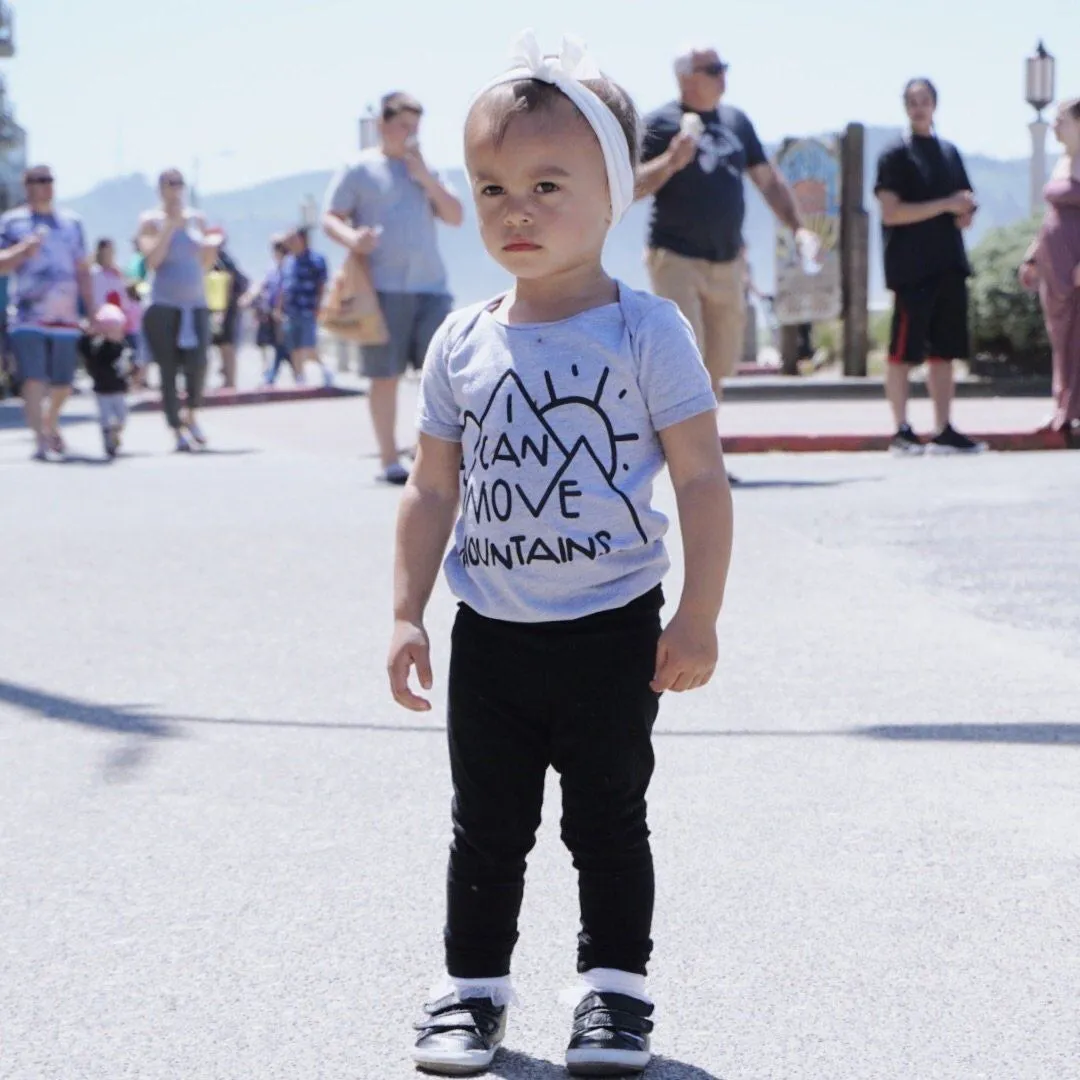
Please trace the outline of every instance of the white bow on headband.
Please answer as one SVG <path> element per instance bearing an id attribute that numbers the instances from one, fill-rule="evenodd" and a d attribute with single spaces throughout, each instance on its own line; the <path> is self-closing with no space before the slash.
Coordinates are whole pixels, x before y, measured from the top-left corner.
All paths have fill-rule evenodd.
<path id="1" fill-rule="evenodd" d="M 574 38 L 564 37 L 560 53 L 552 58 L 542 55 L 535 33 L 530 29 L 523 33 L 513 47 L 512 56 L 514 67 L 490 82 L 477 97 L 500 85 L 525 79 L 535 79 L 554 85 L 568 97 L 582 113 L 596 134 L 604 157 L 610 194 L 613 224 L 618 222 L 634 200 L 634 174 L 626 136 L 617 118 L 598 96 L 582 84 L 581 80 L 601 78 L 600 70 L 583 43 Z"/>

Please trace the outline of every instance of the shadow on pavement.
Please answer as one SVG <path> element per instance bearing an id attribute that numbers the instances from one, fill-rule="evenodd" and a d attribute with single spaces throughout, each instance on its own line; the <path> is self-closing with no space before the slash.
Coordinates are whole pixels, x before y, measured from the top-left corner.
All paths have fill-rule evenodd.
<path id="1" fill-rule="evenodd" d="M 244 718 L 204 717 L 180 715 L 152 715 L 147 705 L 104 705 L 51 693 L 0 679 L 0 704 L 9 704 L 35 713 L 44 718 L 117 733 L 162 738 L 180 734 L 173 725 L 187 724 L 306 730 L 332 730 L 445 735 L 444 724 L 421 724 Z M 1042 722 L 1005 724 L 889 725 L 817 730 L 777 729 L 705 729 L 697 730 L 661 729 L 654 732 L 657 738 L 869 738 L 887 741 L 999 743 L 1003 744 L 1080 746 L 1080 723 Z"/>
<path id="2" fill-rule="evenodd" d="M 192 458 L 208 457 L 237 456 L 245 456 L 263 453 L 262 449 L 250 448 L 218 449 L 207 447 L 192 452 L 188 456 Z"/>
<path id="3" fill-rule="evenodd" d="M 8 704 L 35 713 L 42 719 L 59 721 L 130 737 L 123 744 L 110 750 L 105 759 L 103 773 L 107 781 L 113 782 L 125 780 L 148 759 L 153 741 L 162 738 L 179 736 L 180 732 L 157 717 L 146 712 L 143 705 L 106 706 L 50 693 L 0 680 L 0 704 Z"/>
<path id="4" fill-rule="evenodd" d="M 492 1075 L 507 1080 L 567 1080 L 566 1067 L 522 1053 L 501 1048 L 488 1072 Z M 722 1080 L 722 1078 L 697 1067 L 657 1055 L 643 1073 L 632 1074 L 647 1080 Z"/>
<path id="5" fill-rule="evenodd" d="M 56 720 L 96 729 L 119 733 L 150 736 L 158 738 L 175 736 L 177 732 L 167 724 L 163 718 L 150 715 L 143 705 L 129 705 L 109 706 L 54 694 L 6 681 L 0 679 L 0 702 L 33 712 L 43 719 Z"/>
<path id="6" fill-rule="evenodd" d="M 907 741 L 987 742 L 996 743 L 1042 745 L 1060 744 L 1080 746 L 1080 723 L 1032 723 L 1028 724 L 965 724 L 882 726 L 855 729 L 854 734 L 884 740 Z"/>
<path id="7" fill-rule="evenodd" d="M 1080 745 L 1080 723 L 1046 723 L 1024 724 L 985 724 L 913 725 L 858 727 L 846 729 L 798 730 L 794 729 L 658 730 L 653 733 L 657 737 L 694 738 L 752 737 L 765 738 L 824 738 L 857 737 L 891 741 L 959 742 L 1040 745 Z"/>
<path id="8" fill-rule="evenodd" d="M 656 730 L 653 736 L 660 738 L 843 738 L 858 737 L 894 741 L 941 741 L 1003 743 L 1037 745 L 1080 745 L 1080 724 L 1056 723 L 1030 724 L 984 724 L 914 725 L 822 730 L 754 730 L 750 729 Z M 446 725 L 366 722 L 303 721 L 298 720 L 172 716 L 167 719 L 177 723 L 247 726 L 269 728 L 357 731 L 414 734 L 446 734 Z"/>
<path id="9" fill-rule="evenodd" d="M 785 480 L 781 479 L 773 480 L 766 479 L 760 480 L 752 480 L 740 479 L 732 485 L 733 492 L 749 490 L 825 488 L 850 485 L 851 484 L 882 481 L 884 477 L 879 476 L 822 480 Z"/>

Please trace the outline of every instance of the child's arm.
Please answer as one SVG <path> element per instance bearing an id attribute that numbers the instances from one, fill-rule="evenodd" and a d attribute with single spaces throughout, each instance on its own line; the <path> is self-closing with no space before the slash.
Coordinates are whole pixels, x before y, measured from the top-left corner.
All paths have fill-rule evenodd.
<path id="1" fill-rule="evenodd" d="M 704 686 L 711 678 L 718 658 L 716 623 L 722 605 L 732 546 L 733 507 L 713 411 L 699 414 L 659 432 L 676 495 L 684 552 L 684 583 L 679 607 L 660 637 L 652 689 L 658 693 L 665 690 L 684 691 Z"/>
<path id="2" fill-rule="evenodd" d="M 401 500 L 396 529 L 394 580 L 394 628 L 388 663 L 391 690 L 396 703 L 414 711 L 429 711 L 431 706 L 429 701 L 413 693 L 408 684 L 411 669 L 415 666 L 421 687 L 428 691 L 433 684 L 428 637 L 423 625 L 423 615 L 435 583 L 458 512 L 461 445 L 420 433 L 418 452 Z"/>

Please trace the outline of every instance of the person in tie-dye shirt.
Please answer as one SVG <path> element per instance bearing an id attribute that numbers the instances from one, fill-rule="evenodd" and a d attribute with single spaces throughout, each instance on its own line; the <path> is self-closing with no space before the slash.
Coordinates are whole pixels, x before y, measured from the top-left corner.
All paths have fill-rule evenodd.
<path id="1" fill-rule="evenodd" d="M 81 334 L 80 299 L 88 312 L 95 310 L 82 223 L 76 216 L 54 207 L 54 176 L 47 166 L 34 166 L 24 173 L 27 203 L 0 215 L 0 274 L 11 274 L 10 343 L 22 389 L 27 421 L 36 438 L 35 459 L 45 460 L 49 454 L 63 455 L 65 448 L 58 428 L 60 412 L 69 395 L 77 365 L 77 343 Z"/>

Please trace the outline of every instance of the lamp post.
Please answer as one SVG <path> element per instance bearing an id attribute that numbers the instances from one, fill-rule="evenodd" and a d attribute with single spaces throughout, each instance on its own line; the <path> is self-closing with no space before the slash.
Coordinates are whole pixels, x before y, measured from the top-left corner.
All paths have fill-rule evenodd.
<path id="1" fill-rule="evenodd" d="M 1032 153 L 1030 171 L 1030 208 L 1032 213 L 1038 212 L 1043 204 L 1043 189 L 1046 182 L 1046 157 L 1045 142 L 1049 125 L 1042 119 L 1042 110 L 1055 99 L 1055 60 L 1040 41 L 1034 55 L 1026 59 L 1026 77 L 1025 82 L 1026 100 L 1036 111 L 1036 118 L 1029 126 L 1032 138 Z"/>
<path id="2" fill-rule="evenodd" d="M 361 151 L 378 145 L 378 119 L 372 107 L 368 106 L 366 112 L 359 120 L 359 142 Z"/>

